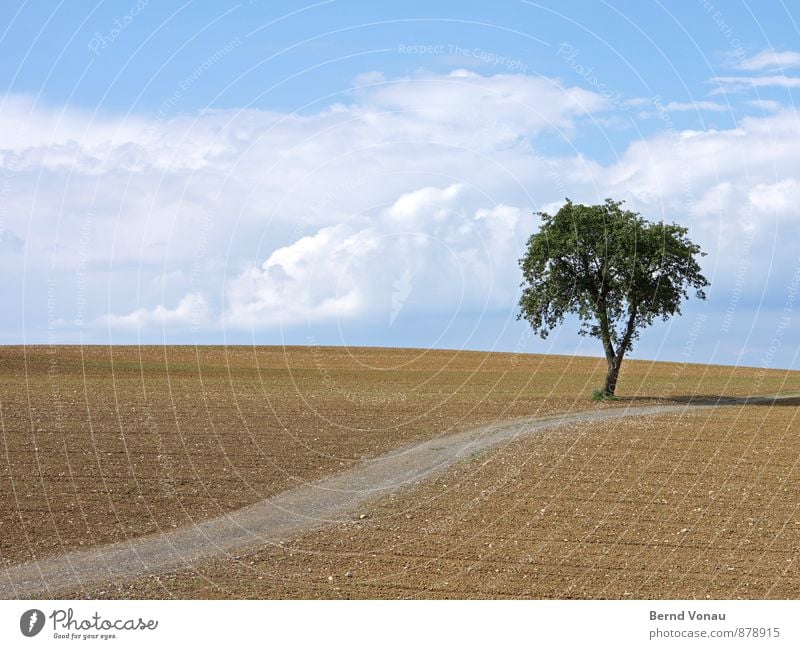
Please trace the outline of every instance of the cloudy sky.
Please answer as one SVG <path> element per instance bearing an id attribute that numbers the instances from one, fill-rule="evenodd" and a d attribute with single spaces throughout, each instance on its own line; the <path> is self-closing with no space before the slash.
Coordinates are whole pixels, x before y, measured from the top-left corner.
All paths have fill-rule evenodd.
<path id="1" fill-rule="evenodd" d="M 702 265 L 712 284 L 707 302 L 686 303 L 683 316 L 646 331 L 631 357 L 799 368 L 800 277 L 800 120 L 793 96 L 800 91 L 800 14 L 780 3 L 694 2 L 430 2 L 379 3 L 363 1 L 205 3 L 124 0 L 100 3 L 3 2 L 0 87 L 0 256 L 4 308 L 0 313 L 0 343 L 190 343 L 383 345 L 600 355 L 598 342 L 579 338 L 572 322 L 544 341 L 532 338 L 516 318 L 520 279 L 518 261 L 541 211 L 555 212 L 566 196 L 579 203 L 618 198 L 650 220 L 679 221 L 708 253 Z"/>

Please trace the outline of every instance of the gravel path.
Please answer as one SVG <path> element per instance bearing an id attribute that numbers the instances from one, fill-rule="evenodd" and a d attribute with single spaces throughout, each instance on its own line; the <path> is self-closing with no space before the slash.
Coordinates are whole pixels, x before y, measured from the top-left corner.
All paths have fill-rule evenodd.
<path id="1" fill-rule="evenodd" d="M 328 524 L 351 519 L 365 503 L 424 480 L 472 454 L 534 432 L 569 424 L 596 422 L 631 417 L 681 413 L 723 405 L 773 402 L 775 396 L 746 399 L 733 399 L 696 405 L 660 405 L 605 409 L 497 423 L 407 446 L 365 462 L 351 469 L 310 484 L 304 485 L 231 513 L 172 531 L 80 551 L 72 551 L 59 556 L 13 566 L 0 572 L 0 598 L 57 597 L 59 592 L 79 590 L 90 584 L 114 581 L 176 569 L 196 561 L 290 539 Z"/>

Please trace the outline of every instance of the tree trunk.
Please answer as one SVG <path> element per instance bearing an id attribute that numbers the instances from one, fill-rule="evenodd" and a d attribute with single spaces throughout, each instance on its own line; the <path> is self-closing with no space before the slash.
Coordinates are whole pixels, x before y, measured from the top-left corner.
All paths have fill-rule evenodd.
<path id="1" fill-rule="evenodd" d="M 611 397 L 614 396 L 622 359 L 614 358 L 608 360 L 608 369 L 603 390 L 603 394 L 607 397 Z"/>

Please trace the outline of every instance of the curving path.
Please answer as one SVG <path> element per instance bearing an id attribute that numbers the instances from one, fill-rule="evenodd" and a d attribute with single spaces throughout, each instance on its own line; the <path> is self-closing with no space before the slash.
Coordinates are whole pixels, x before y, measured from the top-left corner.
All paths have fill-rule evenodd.
<path id="1" fill-rule="evenodd" d="M 659 405 L 605 409 L 496 423 L 404 447 L 365 462 L 358 466 L 313 483 L 295 488 L 234 512 L 168 532 L 138 538 L 13 566 L 0 572 L 0 598 L 56 597 L 59 592 L 80 590 L 85 585 L 120 580 L 175 569 L 195 561 L 289 539 L 331 523 L 347 520 L 366 502 L 426 479 L 470 455 L 534 432 L 569 424 L 596 422 L 630 417 L 681 413 L 723 405 L 768 404 L 785 397 L 755 397 L 746 399 L 719 399 L 692 405 Z"/>

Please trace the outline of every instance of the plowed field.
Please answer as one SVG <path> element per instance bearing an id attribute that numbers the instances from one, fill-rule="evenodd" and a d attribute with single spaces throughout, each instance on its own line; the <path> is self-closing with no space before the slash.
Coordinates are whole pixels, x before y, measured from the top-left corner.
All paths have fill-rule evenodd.
<path id="1" fill-rule="evenodd" d="M 601 383 L 604 363 L 599 359 L 397 349 L 160 347 L 0 347 L 0 410 L 3 442 L 0 469 L 0 554 L 6 565 L 172 529 L 247 505 L 416 441 L 494 421 L 590 409 L 799 391 L 798 375 L 781 371 L 629 361 L 623 369 L 618 401 L 596 404 L 587 395 Z M 193 566 L 191 570 L 90 589 L 72 596 L 121 597 L 794 597 L 798 592 L 797 553 L 800 546 L 797 403 L 789 400 L 778 406 L 723 406 L 703 412 L 558 428 L 471 458 L 434 480 L 379 501 L 353 523 L 325 528 L 286 544 Z"/>

